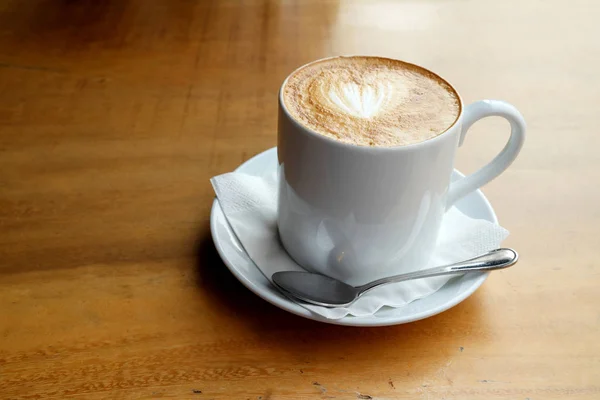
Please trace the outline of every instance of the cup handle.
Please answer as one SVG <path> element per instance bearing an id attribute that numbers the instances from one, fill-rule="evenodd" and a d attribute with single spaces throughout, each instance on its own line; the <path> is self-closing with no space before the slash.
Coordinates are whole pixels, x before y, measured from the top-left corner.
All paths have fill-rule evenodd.
<path id="1" fill-rule="evenodd" d="M 469 193 L 484 185 L 498 176 L 505 170 L 506 170 L 515 159 L 523 146 L 525 137 L 526 125 L 523 117 L 517 109 L 508 103 L 497 100 L 481 100 L 469 105 L 465 108 L 462 129 L 458 146 L 462 146 L 467 132 L 474 123 L 483 118 L 491 116 L 499 116 L 504 118 L 510 123 L 511 129 L 511 135 L 502 151 L 489 163 L 472 174 L 453 182 L 450 186 L 447 198 L 447 210 L 457 201 Z"/>

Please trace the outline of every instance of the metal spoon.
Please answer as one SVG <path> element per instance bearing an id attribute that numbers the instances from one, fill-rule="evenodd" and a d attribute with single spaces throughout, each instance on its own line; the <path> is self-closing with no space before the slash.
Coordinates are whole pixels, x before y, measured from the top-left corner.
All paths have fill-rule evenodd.
<path id="1" fill-rule="evenodd" d="M 506 248 L 500 248 L 471 259 L 453 264 L 394 276 L 377 280 L 358 287 L 354 287 L 330 277 L 316 273 L 292 271 L 276 272 L 272 277 L 273 283 L 286 293 L 304 302 L 327 307 L 338 307 L 350 305 L 364 293 L 379 286 L 391 283 L 443 275 L 460 274 L 476 271 L 489 271 L 506 268 L 515 264 L 519 258 L 516 251 Z"/>

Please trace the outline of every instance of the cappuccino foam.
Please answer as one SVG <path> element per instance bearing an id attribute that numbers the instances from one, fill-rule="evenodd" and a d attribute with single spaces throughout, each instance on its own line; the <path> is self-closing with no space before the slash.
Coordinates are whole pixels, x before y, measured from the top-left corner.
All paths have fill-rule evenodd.
<path id="1" fill-rule="evenodd" d="M 397 60 L 375 57 L 354 56 L 328 59 L 309 64 L 294 72 L 288 79 L 283 88 L 283 101 L 286 108 L 294 119 L 302 125 L 320 134 L 346 143 L 364 146 L 392 147 L 418 143 L 434 137 L 446 131 L 457 120 L 461 107 L 459 97 L 452 87 L 441 78 L 420 67 Z"/>

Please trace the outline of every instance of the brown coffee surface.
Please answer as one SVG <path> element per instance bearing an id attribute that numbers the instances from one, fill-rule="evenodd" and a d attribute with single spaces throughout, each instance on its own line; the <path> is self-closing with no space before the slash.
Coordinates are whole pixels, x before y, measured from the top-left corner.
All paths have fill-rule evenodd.
<path id="1" fill-rule="evenodd" d="M 297 70 L 288 79 L 283 88 L 283 101 L 286 108 L 294 119 L 302 125 L 322 135 L 353 145 L 387 147 L 407 145 L 424 141 L 445 132 L 457 119 L 461 107 L 459 97 L 453 88 L 441 78 L 423 68 L 397 60 L 378 57 L 354 56 L 332 58 L 312 63 Z"/>

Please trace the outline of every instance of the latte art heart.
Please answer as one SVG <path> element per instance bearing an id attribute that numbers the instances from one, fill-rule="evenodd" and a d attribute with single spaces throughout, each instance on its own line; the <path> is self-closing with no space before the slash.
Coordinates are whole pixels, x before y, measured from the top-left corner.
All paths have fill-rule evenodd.
<path id="1" fill-rule="evenodd" d="M 362 118 L 369 118 L 376 114 L 389 102 L 393 89 L 390 85 L 379 82 L 374 85 L 367 85 L 361 86 L 352 82 L 350 83 L 343 83 L 331 85 L 323 85 L 322 90 L 323 98 L 328 99 L 331 105 L 348 114 Z"/>
<path id="2" fill-rule="evenodd" d="M 342 142 L 365 146 L 398 146 L 421 142 L 441 134 L 456 121 L 460 112 L 460 101 L 454 89 L 442 79 L 422 68 L 396 60 L 374 57 L 357 57 L 332 58 L 308 64 L 294 72 L 285 83 L 282 92 L 282 100 L 290 115 L 299 123 L 315 132 Z"/>

